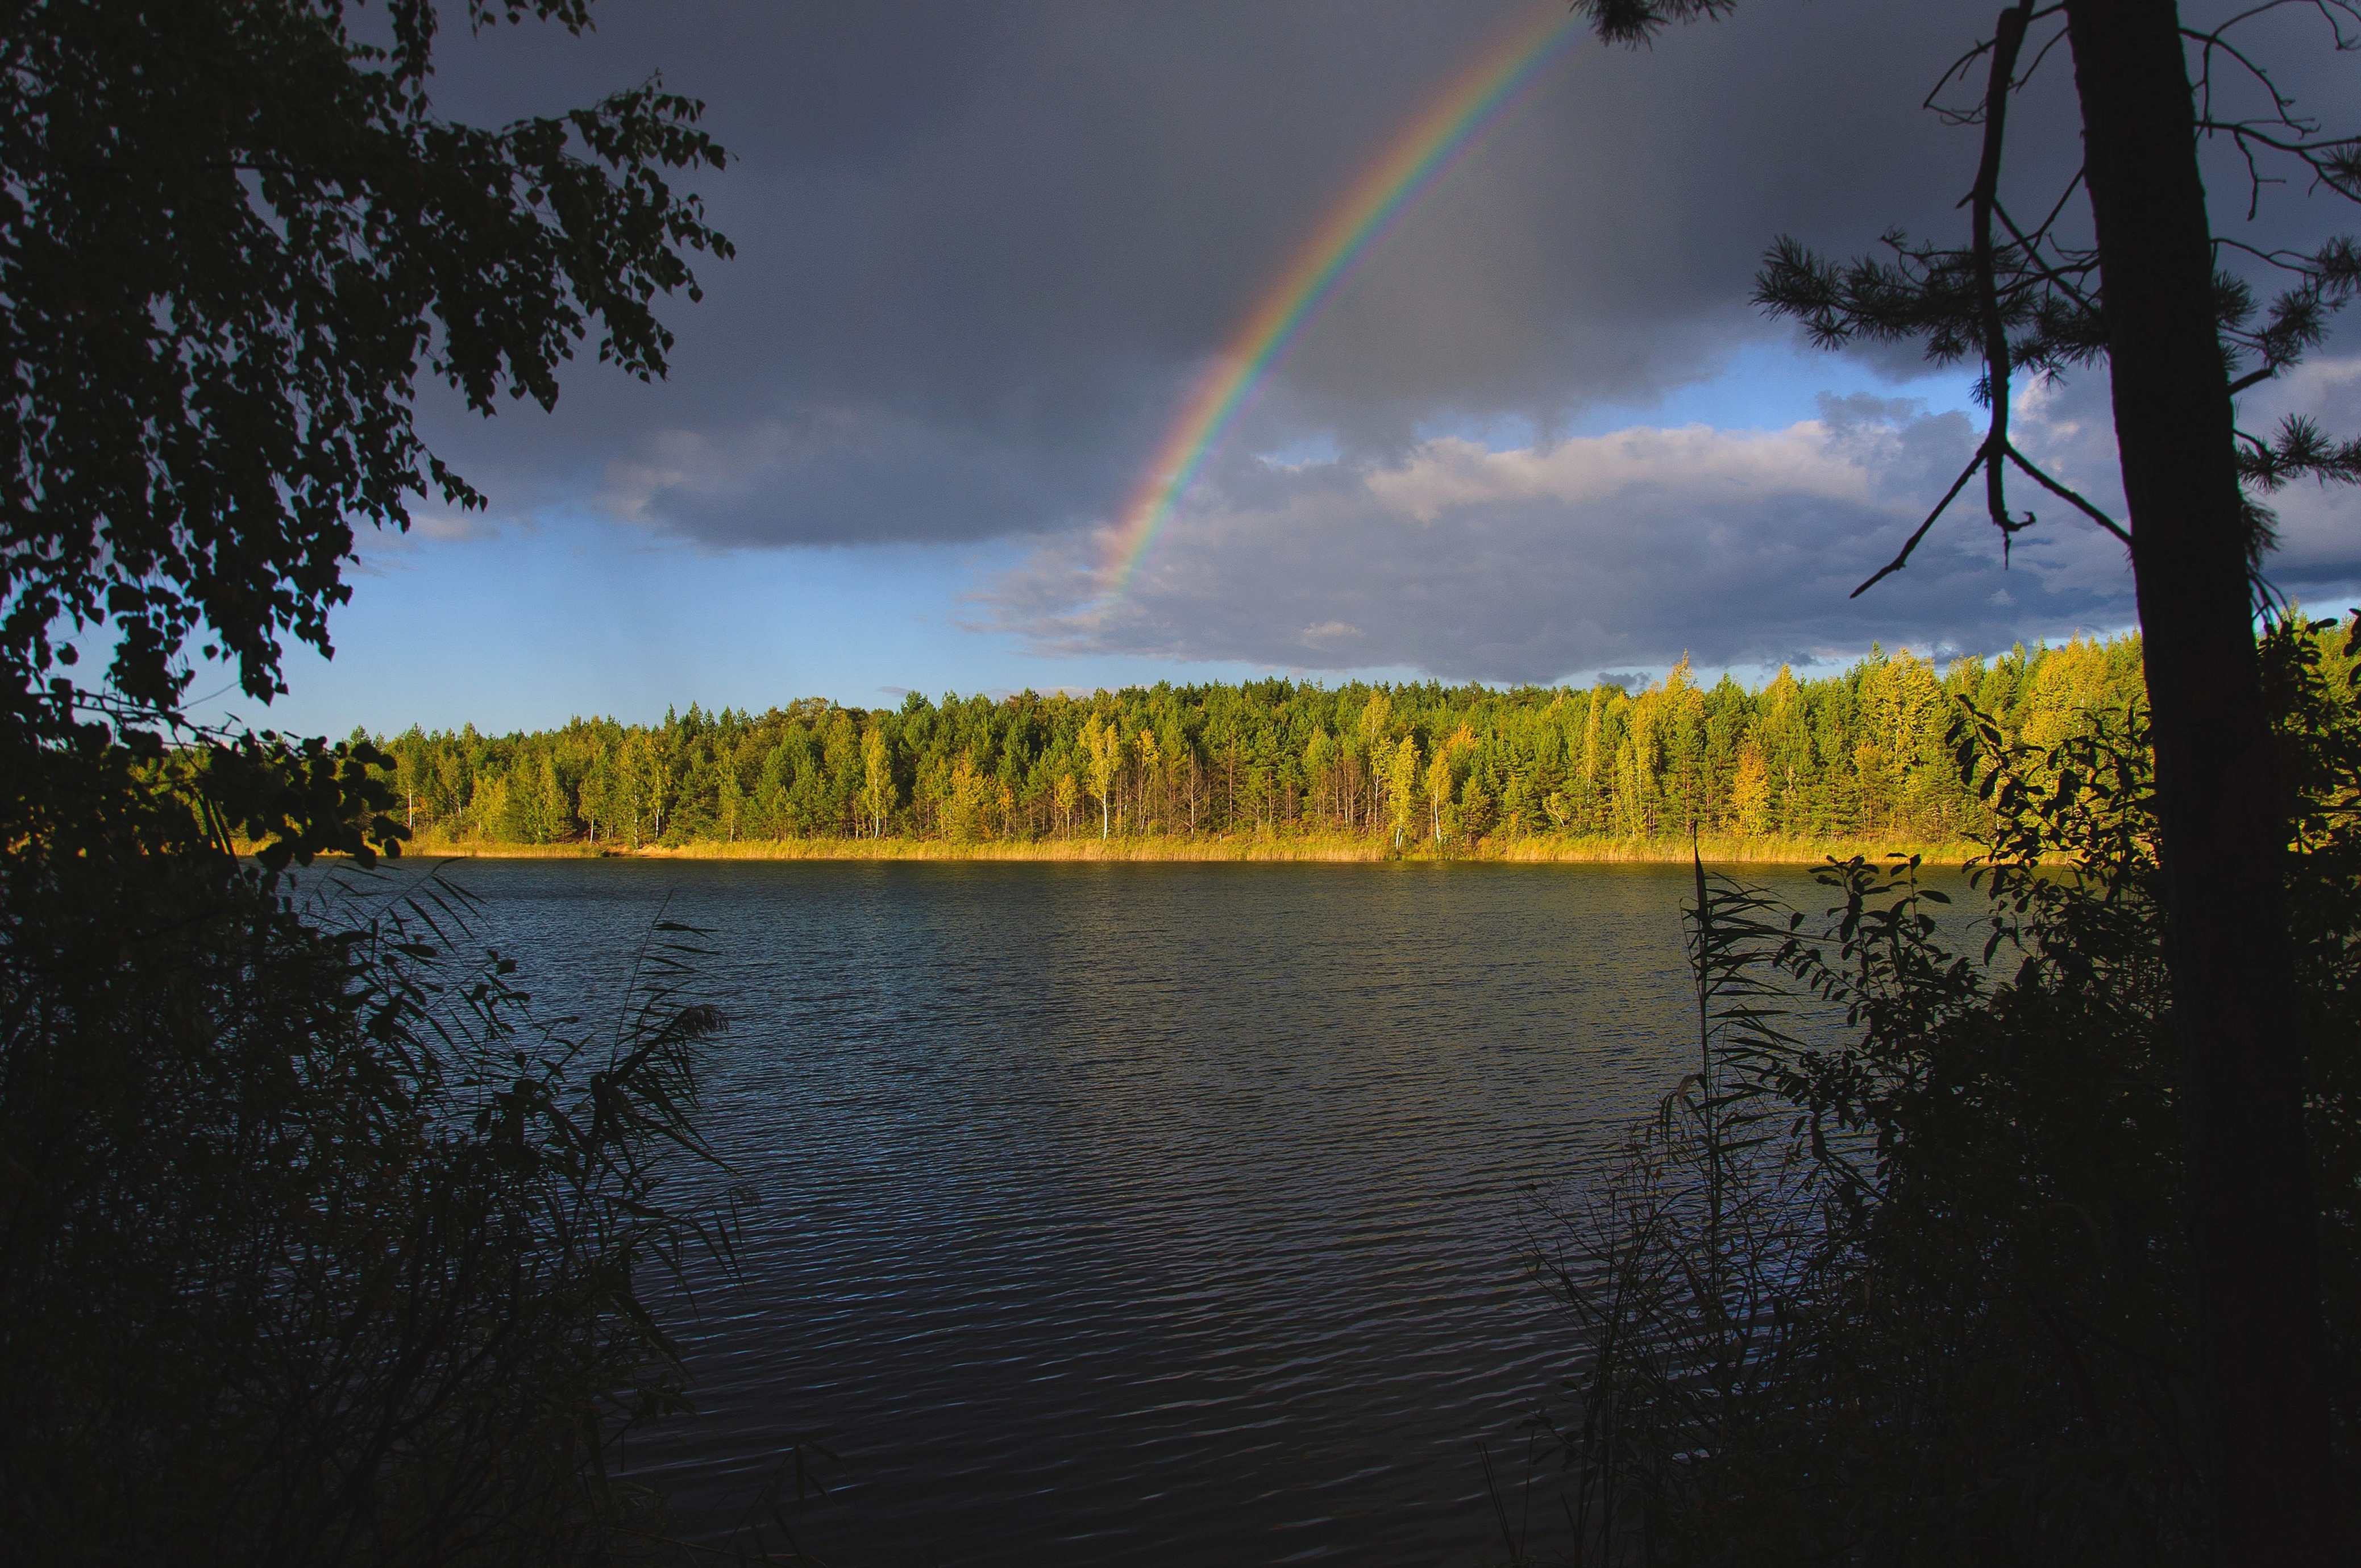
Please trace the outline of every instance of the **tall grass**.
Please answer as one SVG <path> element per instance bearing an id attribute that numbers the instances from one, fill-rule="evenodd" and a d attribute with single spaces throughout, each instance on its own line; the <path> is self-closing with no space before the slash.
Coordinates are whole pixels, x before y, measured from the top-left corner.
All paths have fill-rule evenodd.
<path id="1" fill-rule="evenodd" d="M 1994 842 L 1975 868 L 1984 939 L 1954 948 L 1911 860 L 1824 866 L 1828 914 L 1790 910 L 1695 860 L 1688 952 L 1697 1001 L 1696 1065 L 1544 1214 L 1532 1262 L 1565 1310 L 1571 1372 L 1541 1431 L 1559 1468 L 1554 1528 L 1538 1541 L 1499 1512 L 1509 1559 L 1595 1564 L 2171 1564 L 2214 1558 L 2191 1315 L 2181 1057 L 2174 1028 L 2150 755 L 2136 718 L 2040 750 L 2015 743 L 1971 708 L 1954 733 L 1993 816 Z M 2361 1212 L 2347 1200 L 2361 1185 L 2361 699 L 2317 652 L 2322 628 L 2280 622 L 2262 641 L 2290 826 L 2283 864 L 2298 950 L 2293 1014 L 2307 1089 L 2305 1137 L 2323 1197 L 2318 1239 L 2330 1350 L 2317 1369 L 2334 1414 L 2341 1485 L 2361 1483 Z"/>
<path id="2" fill-rule="evenodd" d="M 445 879 L 340 872 L 301 897 L 289 880 L 197 857 L 10 869 L 15 925 L 0 952 L 0 1175 L 7 1216 L 0 1288 L 0 1557 L 14 1562 L 456 1564 L 637 1560 L 670 1551 L 664 1501 L 620 1468 L 623 1435 L 685 1405 L 685 1380 L 662 1292 L 691 1255 L 730 1257 L 734 1189 L 696 1125 L 699 1055 L 724 1019 L 683 993 L 701 934 L 659 920 L 602 1025 L 548 1013 L 521 987 L 516 959 L 482 944 L 474 902 Z"/>

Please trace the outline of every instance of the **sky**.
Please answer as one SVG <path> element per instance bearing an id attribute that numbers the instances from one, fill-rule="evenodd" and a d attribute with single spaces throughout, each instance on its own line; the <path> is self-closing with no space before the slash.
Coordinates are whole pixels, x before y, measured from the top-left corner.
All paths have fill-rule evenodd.
<path id="1" fill-rule="evenodd" d="M 1556 11 L 1559 0 L 968 4 L 601 0 L 586 38 L 540 26 L 445 32 L 436 79 L 440 112 L 476 124 L 555 111 L 648 78 L 700 99 L 731 164 L 691 181 L 738 255 L 697 266 L 706 299 L 663 309 L 677 341 L 665 381 L 645 386 L 577 359 L 554 414 L 521 403 L 479 420 L 434 386 L 420 391 L 422 433 L 492 500 L 482 514 L 421 510 L 410 534 L 365 537 L 330 661 L 291 651 L 288 694 L 267 709 L 214 693 L 223 712 L 297 733 L 548 727 L 589 713 L 644 721 L 691 703 L 758 710 L 812 695 L 866 708 L 928 695 L 1285 676 L 1538 683 L 1647 678 L 1686 655 L 1704 674 L 1842 665 L 1878 643 L 1944 657 L 2125 628 L 2136 618 L 2122 548 L 2056 507 L 2011 552 L 1963 505 L 1896 577 L 1847 598 L 1899 544 L 1972 452 L 1979 422 L 1966 375 L 1898 345 L 1825 354 L 1749 302 L 1760 254 L 1781 233 L 1850 257 L 1892 228 L 1956 239 L 1977 139 L 1921 105 L 1992 6 L 1883 0 L 1756 0 L 1633 51 L 1580 40 L 1509 104 L 1481 143 L 1407 203 L 1243 400 L 1126 580 L 1106 570 L 1154 461 L 1253 311 L 1357 181 L 1467 65 Z M 2361 497 L 2301 488 L 2280 495 L 2276 582 L 2311 609 L 2341 609 L 2361 588 Z M 2101 504 L 2120 510 L 2103 373 L 2018 390 L 2019 443 Z M 2060 47 L 2015 112 L 2004 200 L 2046 207 L 2074 171 L 2072 87 Z M 2344 434 L 2361 429 L 2361 340 L 2347 326 L 2300 371 L 2246 397 L 2250 429 L 2302 412 Z M 2251 189 L 2219 154 L 2207 170 L 2220 231 L 2261 246 L 2305 243 L 2352 218 L 2296 184 Z M 2267 16 L 2252 39 L 2306 107 L 2349 104 L 2361 60 L 2334 56 L 2299 17 Z"/>

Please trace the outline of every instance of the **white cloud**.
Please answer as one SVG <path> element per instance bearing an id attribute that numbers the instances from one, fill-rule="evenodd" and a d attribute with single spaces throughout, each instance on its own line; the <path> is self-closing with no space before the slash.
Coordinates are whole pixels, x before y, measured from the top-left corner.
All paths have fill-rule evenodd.
<path id="1" fill-rule="evenodd" d="M 1545 681 L 1611 667 L 1661 665 L 1686 652 L 1708 666 L 1850 655 L 1874 640 L 1960 652 L 2126 623 L 2133 614 L 2122 550 L 2077 519 L 2018 537 L 2005 575 L 1996 541 L 1971 503 L 1947 516 L 1904 571 L 1856 600 L 1850 591 L 1891 556 L 1965 462 L 1978 433 L 1966 416 L 1860 397 L 1825 401 L 1822 418 L 1770 432 L 1643 428 L 1497 452 L 1455 436 L 1426 440 L 1392 463 L 1342 461 L 1283 471 L 1245 459 L 1222 466 L 1178 510 L 1122 598 L 1099 598 L 1093 568 L 1104 538 L 1042 537 L 1027 561 L 978 595 L 988 625 L 1020 632 L 1043 653 L 1134 653 L 1326 670 L 1406 664 L 1445 677 Z M 2027 409 L 2022 433 L 2030 445 L 2066 466 L 2082 432 L 2064 430 L 2054 459 L 2041 410 Z"/>

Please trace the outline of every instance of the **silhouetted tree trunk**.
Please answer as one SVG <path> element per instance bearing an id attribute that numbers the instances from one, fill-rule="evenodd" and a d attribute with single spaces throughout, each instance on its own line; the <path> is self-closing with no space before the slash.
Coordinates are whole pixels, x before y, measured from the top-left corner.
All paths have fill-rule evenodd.
<path id="1" fill-rule="evenodd" d="M 2121 474 L 2132 521 L 2134 565 L 2152 715 L 2175 1011 L 2186 1055 L 2187 1169 L 2196 1309 L 2212 1426 L 2220 1562 L 2279 1565 L 2342 1561 L 2353 1552 L 2338 1530 L 2323 1375 L 2327 1363 L 2302 1124 L 2301 1069 L 2290 1009 L 2291 953 L 2279 882 L 2284 837 L 2274 795 L 2248 587 L 2247 531 L 2234 460 L 2232 395 L 2215 323 L 2213 255 L 2188 75 L 2174 5 L 2152 0 L 2066 0 L 2101 263 Z"/>

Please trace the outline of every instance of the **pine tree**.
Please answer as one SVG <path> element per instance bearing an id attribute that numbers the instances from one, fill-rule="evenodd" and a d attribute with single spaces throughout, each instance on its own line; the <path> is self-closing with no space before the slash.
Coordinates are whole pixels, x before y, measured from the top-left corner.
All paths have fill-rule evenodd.
<path id="1" fill-rule="evenodd" d="M 2317 1563 L 2344 1556 L 2323 1370 L 2327 1358 L 2291 1003 L 2292 949 L 2280 877 L 2285 839 L 2253 625 L 2269 518 L 2254 496 L 2300 477 L 2361 482 L 2361 440 L 2336 442 L 2295 419 L 2267 438 L 2239 430 L 2234 395 L 2296 365 L 2361 283 L 2361 247 L 2341 236 L 2303 253 L 2242 251 L 2280 270 L 2287 284 L 2265 312 L 2243 280 L 2224 275 L 2199 161 L 2201 135 L 2228 142 L 2259 184 L 2274 159 L 2310 189 L 2361 201 L 2361 143 L 2308 122 L 2231 30 L 2276 7 L 2251 6 L 2210 33 L 2183 28 L 2170 0 L 2018 0 L 1949 73 L 1973 99 L 1949 113 L 1981 131 L 1965 245 L 1938 246 L 1888 235 L 1888 256 L 1837 266 L 1781 237 L 1758 280 L 1761 302 L 1802 320 L 1821 343 L 1918 339 L 1938 363 L 1974 357 L 1990 422 L 1972 459 L 1896 555 L 1856 593 L 1905 567 L 1917 543 L 1980 473 L 1986 515 L 2005 543 L 2037 519 L 2010 508 L 2012 473 L 2121 540 L 2130 554 L 2143 632 L 2176 1019 L 2185 1055 L 2194 1293 L 2210 1418 L 2220 1562 Z M 2013 375 L 2055 376 L 2103 360 L 2108 368 L 2127 519 L 2119 522 L 2032 463 L 2009 433 Z M 2057 41 L 2070 49 L 2085 157 L 2064 192 L 2042 192 L 2020 225 L 2003 192 L 2008 108 Z M 1675 18 L 1722 16 L 1735 0 L 1576 0 L 1609 41 L 1645 42 Z M 2269 106 L 2255 118 L 2217 109 L 2216 68 L 2259 83 Z M 2080 244 L 2069 214 L 2080 193 L 2092 240 Z M 2350 5 L 2319 5 L 2333 32 Z"/>

